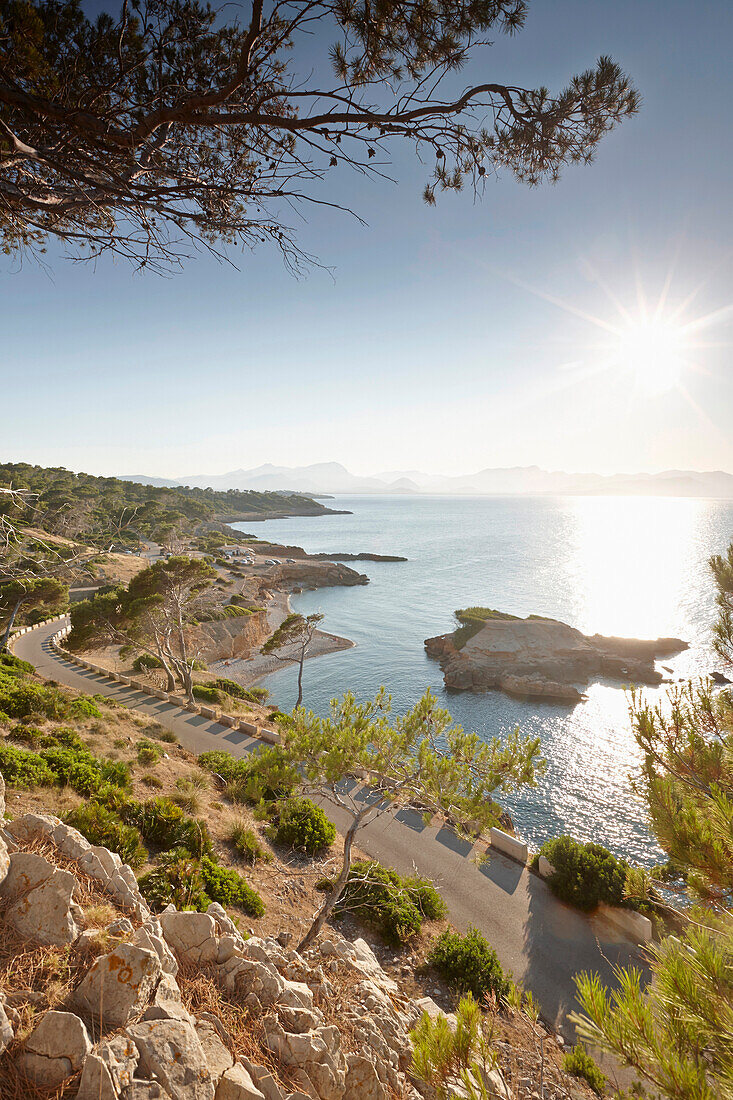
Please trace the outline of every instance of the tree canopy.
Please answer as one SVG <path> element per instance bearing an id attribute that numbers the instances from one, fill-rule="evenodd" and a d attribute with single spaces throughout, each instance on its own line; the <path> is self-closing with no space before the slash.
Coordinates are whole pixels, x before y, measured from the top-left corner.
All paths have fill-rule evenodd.
<path id="1" fill-rule="evenodd" d="M 109 249 L 141 265 L 168 266 L 195 240 L 213 249 L 271 241 L 296 267 L 304 260 L 291 225 L 294 206 L 349 204 L 327 178 L 341 167 L 387 177 L 393 147 L 407 143 L 427 165 L 424 198 L 432 204 L 438 192 L 480 186 L 487 171 L 506 169 L 528 185 L 557 179 L 564 165 L 590 160 L 601 137 L 638 108 L 638 95 L 616 62 L 604 56 L 557 92 L 492 81 L 487 54 L 491 36 L 519 32 L 527 15 L 527 0 L 254 0 L 243 24 L 234 20 L 227 4 L 218 9 L 197 0 L 122 0 L 118 11 L 88 18 L 79 0 L 0 0 L 0 231 L 6 252 L 41 249 L 50 236 L 62 240 L 71 254 L 97 255 Z M 484 76 L 475 84 L 460 83 L 458 73 L 470 59 Z"/>
<path id="2" fill-rule="evenodd" d="M 644 898 L 652 887 L 670 890 L 678 881 L 682 904 L 676 911 L 683 931 L 649 947 L 653 982 L 645 989 L 638 969 L 617 971 L 618 987 L 609 993 L 596 975 L 582 974 L 578 980 L 579 998 L 586 1015 L 575 1018 L 581 1036 L 615 1054 L 654 1087 L 656 1093 L 671 1100 L 731 1100 L 733 1096 L 733 805 L 733 698 L 728 690 L 715 694 L 711 682 L 703 681 L 672 689 L 665 704 L 653 707 L 637 696 L 632 700 L 632 717 L 637 741 L 642 753 L 642 769 L 636 785 L 647 801 L 651 826 L 669 860 L 663 882 L 639 868 L 628 875 L 627 892 Z M 732 546 L 725 557 L 714 557 L 711 562 L 722 615 L 730 607 Z"/>
<path id="3" fill-rule="evenodd" d="M 429 690 L 404 716 L 393 716 L 390 697 L 383 687 L 374 699 L 359 703 L 351 693 L 332 701 L 330 716 L 323 718 L 298 706 L 291 717 L 279 719 L 282 747 L 276 759 L 298 768 L 304 787 L 342 812 L 347 820 L 341 870 L 299 949 L 310 945 L 335 905 L 348 880 L 353 842 L 359 828 L 378 817 L 410 806 L 430 818 L 436 815 L 466 830 L 481 830 L 496 824 L 502 812 L 493 795 L 535 783 L 544 768 L 538 737 L 522 736 L 517 729 L 504 739 L 496 737 L 487 742 L 455 725 L 449 712 L 439 707 Z M 354 787 L 354 777 L 363 784 L 363 790 Z"/>

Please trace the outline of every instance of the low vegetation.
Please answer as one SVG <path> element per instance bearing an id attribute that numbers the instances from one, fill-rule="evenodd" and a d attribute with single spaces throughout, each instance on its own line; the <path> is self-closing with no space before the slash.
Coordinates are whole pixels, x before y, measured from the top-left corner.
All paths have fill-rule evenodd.
<path id="1" fill-rule="evenodd" d="M 279 803 L 276 809 L 274 822 L 270 829 L 270 839 L 276 844 L 302 852 L 310 856 L 315 856 L 323 853 L 332 845 L 336 835 L 336 828 L 320 807 L 307 797 L 290 797 Z"/>
<path id="2" fill-rule="evenodd" d="M 475 928 L 471 928 L 464 936 L 448 928 L 436 940 L 428 956 L 428 961 L 442 977 L 462 992 L 469 992 L 479 1001 L 491 993 L 501 1002 L 510 992 L 511 974 L 503 970 L 495 952 L 483 935 Z"/>
<path id="3" fill-rule="evenodd" d="M 584 1079 L 599 1097 L 603 1094 L 607 1080 L 600 1068 L 592 1057 L 581 1044 L 577 1044 L 572 1050 L 564 1055 L 563 1062 L 563 1069 L 570 1075 Z"/>
<path id="4" fill-rule="evenodd" d="M 591 911 L 601 902 L 614 906 L 625 905 L 625 884 L 629 865 L 602 846 L 594 843 L 583 844 L 568 836 L 563 836 L 544 842 L 541 852 L 554 868 L 554 872 L 547 880 L 552 891 L 559 899 L 584 911 Z"/>
<path id="5" fill-rule="evenodd" d="M 361 922 L 377 930 L 387 944 L 404 945 L 420 931 L 424 920 L 439 920 L 447 915 L 447 906 L 430 880 L 417 876 L 404 877 L 374 861 L 359 860 L 352 864 L 346 886 L 334 910 L 334 916 L 349 914 Z"/>

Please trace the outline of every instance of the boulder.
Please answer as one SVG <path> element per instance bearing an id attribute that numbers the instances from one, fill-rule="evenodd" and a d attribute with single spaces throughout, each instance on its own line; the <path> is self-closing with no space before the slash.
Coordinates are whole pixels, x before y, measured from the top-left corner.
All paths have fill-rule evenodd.
<path id="1" fill-rule="evenodd" d="M 80 1069 L 92 1046 L 85 1025 L 79 1017 L 70 1012 L 50 1011 L 44 1015 L 36 1028 L 27 1039 L 23 1050 L 18 1059 L 19 1066 L 26 1075 L 38 1085 L 52 1089 Z"/>
<path id="2" fill-rule="evenodd" d="M 178 1019 L 193 1024 L 193 1019 L 183 1004 L 179 987 L 174 977 L 169 974 L 163 974 L 153 996 L 152 1002 L 143 1015 L 143 1020 L 160 1019 Z"/>
<path id="3" fill-rule="evenodd" d="M 178 964 L 164 937 L 160 921 L 151 915 L 133 934 L 131 942 L 138 946 L 155 951 L 159 958 L 163 972 L 175 976 L 178 971 Z"/>
<path id="4" fill-rule="evenodd" d="M 242 1064 L 238 1063 L 223 1074 L 216 1090 L 216 1100 L 266 1100 L 263 1092 L 256 1087 L 249 1073 Z"/>
<path id="5" fill-rule="evenodd" d="M 124 942 L 119 944 L 110 952 L 97 958 L 86 976 L 72 995 L 72 1003 L 85 1015 L 96 1020 L 101 1019 L 103 1029 L 122 1027 L 143 1013 L 162 974 L 160 960 L 155 952 Z"/>
<path id="6" fill-rule="evenodd" d="M 385 1086 L 381 1082 L 373 1061 L 361 1054 L 351 1054 L 346 1056 L 347 1069 L 345 1083 L 345 1094 L 348 1100 L 388 1100 L 388 1092 Z"/>
<path id="7" fill-rule="evenodd" d="M 194 1028 L 184 1021 L 159 1019 L 134 1024 L 127 1028 L 127 1034 L 137 1047 L 140 1054 L 139 1068 L 145 1075 L 158 1081 L 173 1100 L 213 1100 L 215 1090 L 202 1045 Z"/>
<path id="8" fill-rule="evenodd" d="M 199 1020 L 194 1027 L 200 1041 L 212 1080 L 216 1086 L 224 1072 L 234 1066 L 234 1058 L 223 1042 L 217 1029 L 214 1024 L 207 1020 Z"/>
<path id="9" fill-rule="evenodd" d="M 211 914 L 195 912 L 178 912 L 170 906 L 160 914 L 160 923 L 164 937 L 179 959 L 195 964 L 215 963 L 218 953 L 218 941 L 216 921 Z"/>
<path id="10" fill-rule="evenodd" d="M 62 945 L 71 943 L 80 935 L 74 919 L 76 908 L 72 899 L 77 886 L 74 876 L 69 872 L 58 869 L 46 859 L 35 853 L 19 851 L 11 854 L 7 874 L 0 888 L 0 896 L 9 903 L 5 916 L 8 923 L 24 936 L 39 943 L 49 945 Z"/>

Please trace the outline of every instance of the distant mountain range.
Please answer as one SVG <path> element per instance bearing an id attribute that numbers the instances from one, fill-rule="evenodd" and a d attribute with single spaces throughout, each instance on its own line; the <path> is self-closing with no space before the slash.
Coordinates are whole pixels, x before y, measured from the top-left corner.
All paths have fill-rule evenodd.
<path id="1" fill-rule="evenodd" d="M 297 467 L 286 467 L 267 464 L 248 470 L 238 470 L 218 475 L 195 475 L 169 480 L 137 475 L 126 475 L 125 479 L 144 484 L 173 487 L 179 485 L 224 490 L 228 489 L 289 492 L 296 492 L 314 496 L 326 494 L 444 494 L 477 495 L 550 494 L 634 495 L 733 498 L 733 474 L 721 471 L 707 472 L 672 470 L 655 473 L 621 474 L 609 476 L 545 470 L 537 466 L 483 469 L 474 474 L 458 476 L 430 475 L 417 471 L 391 471 L 368 477 L 353 475 L 341 464 L 333 462 Z"/>

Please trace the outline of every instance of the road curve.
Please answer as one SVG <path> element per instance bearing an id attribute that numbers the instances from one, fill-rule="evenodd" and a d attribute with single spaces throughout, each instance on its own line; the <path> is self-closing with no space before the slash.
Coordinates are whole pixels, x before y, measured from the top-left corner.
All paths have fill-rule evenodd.
<path id="1" fill-rule="evenodd" d="M 416 870 L 434 880 L 448 904 L 452 923 L 461 931 L 475 925 L 493 945 L 503 966 L 537 998 L 544 1020 L 568 1040 L 573 1040 L 573 1029 L 566 1017 L 577 1006 L 573 973 L 585 970 L 598 971 L 606 983 L 614 986 L 613 967 L 633 965 L 646 970 L 640 950 L 617 935 L 597 917 L 590 918 L 556 900 L 543 880 L 499 853 L 491 852 L 489 859 L 478 867 L 470 844 L 457 838 L 449 828 L 425 827 L 418 814 L 401 813 L 395 820 L 386 815 L 359 833 L 359 847 L 369 855 L 405 874 Z M 62 624 L 57 622 L 39 628 L 18 638 L 12 647 L 17 656 L 33 664 L 42 677 L 89 694 L 100 693 L 153 718 L 173 731 L 184 747 L 196 753 L 220 747 L 239 757 L 257 748 L 260 742 L 240 732 L 80 668 L 53 651 L 49 640 Z M 329 806 L 329 813 L 338 827 L 345 824 Z"/>

